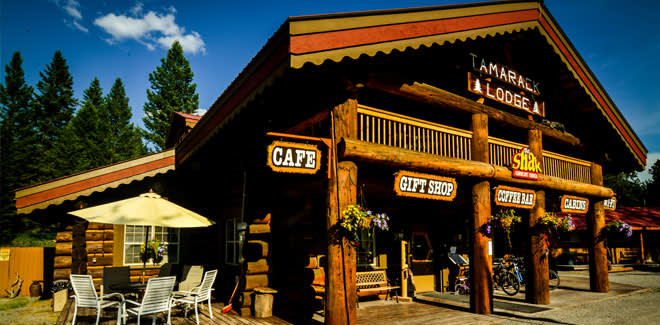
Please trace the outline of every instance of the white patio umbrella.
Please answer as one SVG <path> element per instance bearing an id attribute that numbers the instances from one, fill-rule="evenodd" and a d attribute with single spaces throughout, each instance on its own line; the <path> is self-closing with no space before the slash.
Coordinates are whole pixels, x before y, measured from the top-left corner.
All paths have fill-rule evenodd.
<path id="1" fill-rule="evenodd" d="M 174 228 L 183 228 L 206 227 L 214 224 L 214 222 L 194 212 L 182 207 L 163 198 L 158 194 L 150 192 L 142 194 L 140 196 L 74 211 L 68 213 L 92 222 L 114 224 L 156 226 L 160 226 Z M 149 228 L 147 228 L 145 239 L 145 247 L 146 249 L 149 233 Z M 146 261 L 143 266 L 143 280 L 146 267 Z"/>

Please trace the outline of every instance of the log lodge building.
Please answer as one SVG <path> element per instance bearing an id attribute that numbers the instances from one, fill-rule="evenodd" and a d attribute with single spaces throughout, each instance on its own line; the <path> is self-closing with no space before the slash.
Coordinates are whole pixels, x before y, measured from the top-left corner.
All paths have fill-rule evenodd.
<path id="1" fill-rule="evenodd" d="M 547 211 L 560 211 L 562 198 L 570 197 L 569 207 L 586 215 L 587 230 L 593 240 L 605 223 L 604 203 L 616 194 L 603 185 L 603 174 L 644 169 L 647 150 L 543 3 L 535 1 L 506 1 L 486 3 L 294 17 L 289 17 L 202 117 L 175 114 L 169 139 L 170 150 L 26 188 L 17 193 L 17 211 L 63 218 L 69 210 L 126 198 L 153 189 L 170 200 L 217 221 L 210 229 L 154 231 L 171 240 L 170 261 L 181 264 L 201 264 L 221 270 L 216 286 L 219 297 L 228 297 L 238 276 L 243 292 L 238 299 L 247 313 L 253 288 L 266 286 L 276 289 L 275 314 L 286 319 L 305 321 L 319 304 L 324 305 L 327 324 L 356 323 L 356 273 L 384 269 L 392 285 L 399 285 L 406 268 L 412 272 L 417 292 L 449 290 L 447 251 L 453 249 L 469 257 L 472 279 L 470 306 L 474 313 L 492 312 L 492 255 L 501 256 L 502 246 L 477 231 L 501 207 L 513 207 L 523 218 L 524 228 L 531 229 Z M 144 231 L 143 227 L 77 224 L 61 235 L 72 240 L 63 272 L 88 272 L 98 277 L 103 265 L 135 265 L 137 239 Z M 528 261 L 526 301 L 538 304 L 549 304 L 548 261 L 541 234 L 525 230 L 515 246 Z M 354 203 L 390 215 L 390 230 L 362 236 L 357 247 L 345 239 L 333 240 L 329 234 L 343 210 Z M 588 241 L 591 291 L 608 292 L 607 259 L 603 241 Z"/>

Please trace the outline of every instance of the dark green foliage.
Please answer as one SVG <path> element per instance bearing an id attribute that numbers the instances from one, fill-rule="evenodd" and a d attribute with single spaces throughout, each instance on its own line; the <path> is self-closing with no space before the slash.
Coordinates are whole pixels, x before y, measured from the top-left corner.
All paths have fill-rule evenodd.
<path id="1" fill-rule="evenodd" d="M 145 154 L 147 152 L 141 138 L 141 129 L 133 125 L 130 121 L 132 114 L 128 98 L 126 95 L 124 86 L 120 78 L 117 78 L 110 91 L 105 98 L 105 108 L 101 113 L 103 123 L 107 128 L 106 143 L 105 147 L 109 162 L 112 163 L 129 159 Z"/>
<path id="2" fill-rule="evenodd" d="M 199 102 L 196 92 L 196 84 L 192 83 L 193 75 L 189 62 L 184 56 L 182 46 L 175 40 L 166 57 L 161 59 L 161 64 L 154 72 L 150 73 L 151 90 L 147 90 L 147 101 L 144 105 L 145 116 L 143 121 L 148 132 L 144 132 L 144 137 L 159 150 L 165 149 L 165 141 L 170 124 L 170 119 L 173 111 L 188 113 L 193 113 L 197 110 Z"/>
<path id="3" fill-rule="evenodd" d="M 31 184 L 40 170 L 33 157 L 38 144 L 35 132 L 35 113 L 32 106 L 33 94 L 33 88 L 26 84 L 22 67 L 22 59 L 19 52 L 15 52 L 10 63 L 5 68 L 5 83 L 0 85 L 0 198 L 0 238 L 0 242 L 6 242 L 17 223 L 14 196 L 14 189 Z"/>
<path id="4" fill-rule="evenodd" d="M 35 153 L 35 158 L 41 161 L 41 173 L 36 181 L 43 181 L 66 175 L 67 171 L 64 166 L 68 157 L 60 155 L 66 150 L 61 150 L 61 137 L 64 129 L 71 119 L 77 102 L 73 97 L 73 79 L 62 54 L 59 50 L 54 53 L 52 61 L 40 75 L 41 79 L 37 85 L 38 94 L 35 99 L 35 109 L 37 116 L 37 133 L 40 143 L 40 150 Z"/>
<path id="5" fill-rule="evenodd" d="M 61 151 L 58 156 L 69 158 L 62 160 L 60 167 L 68 174 L 74 173 L 94 168 L 106 164 L 105 143 L 106 139 L 99 111 L 103 110 L 104 101 L 102 91 L 99 80 L 95 78 L 84 92 L 82 106 L 63 131 L 60 144 L 57 148 Z"/>
<path id="6" fill-rule="evenodd" d="M 647 189 L 646 184 L 639 180 L 635 172 L 622 173 L 611 175 L 604 175 L 604 186 L 611 188 L 616 193 L 617 201 L 617 206 L 634 207 L 646 206 Z"/>

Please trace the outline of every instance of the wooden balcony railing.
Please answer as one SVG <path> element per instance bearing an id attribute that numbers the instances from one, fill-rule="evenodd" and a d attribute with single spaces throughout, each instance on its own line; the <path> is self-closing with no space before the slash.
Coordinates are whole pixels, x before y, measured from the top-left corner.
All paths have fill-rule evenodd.
<path id="1" fill-rule="evenodd" d="M 452 158 L 471 160 L 471 132 L 402 115 L 365 106 L 359 104 L 358 111 L 358 139 L 364 141 Z M 543 151 L 544 174 L 586 183 L 590 183 L 590 162 L 551 152 Z M 513 155 L 526 145 L 501 139 L 489 137 L 489 158 L 492 165 L 509 166 Z"/>

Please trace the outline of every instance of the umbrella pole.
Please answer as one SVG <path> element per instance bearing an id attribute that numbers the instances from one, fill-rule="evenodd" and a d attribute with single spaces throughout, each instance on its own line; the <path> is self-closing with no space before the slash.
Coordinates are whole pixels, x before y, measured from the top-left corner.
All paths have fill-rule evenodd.
<path id="1" fill-rule="evenodd" d="M 145 243 L 144 245 L 145 249 L 145 253 L 144 251 L 145 256 L 147 255 L 147 251 L 148 247 L 147 244 L 149 235 L 149 231 L 151 227 L 152 226 L 146 226 Z M 142 279 L 142 283 L 143 285 L 145 281 L 146 271 L 146 259 L 147 258 L 143 259 L 143 264 Z"/>

